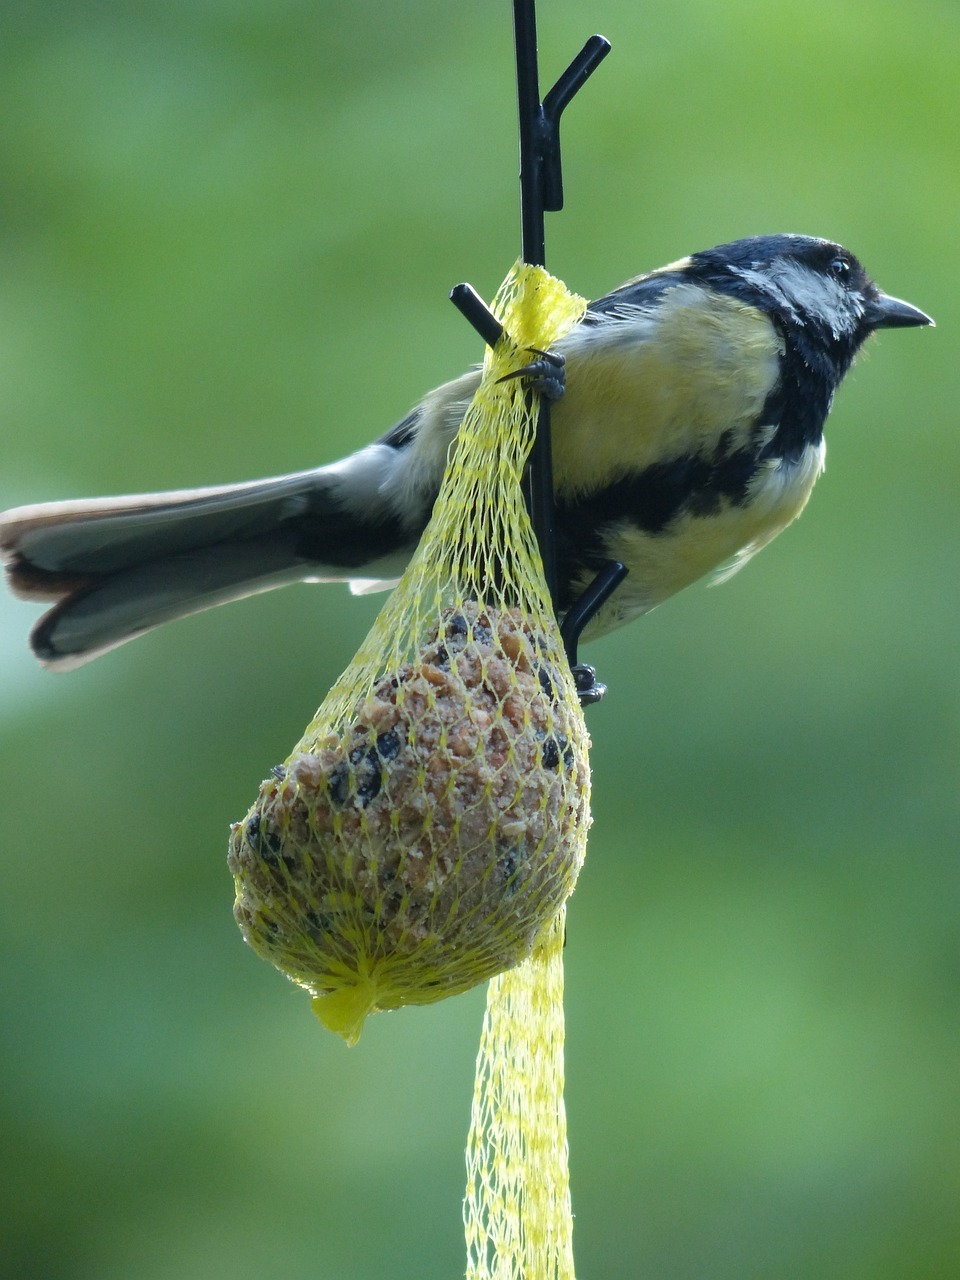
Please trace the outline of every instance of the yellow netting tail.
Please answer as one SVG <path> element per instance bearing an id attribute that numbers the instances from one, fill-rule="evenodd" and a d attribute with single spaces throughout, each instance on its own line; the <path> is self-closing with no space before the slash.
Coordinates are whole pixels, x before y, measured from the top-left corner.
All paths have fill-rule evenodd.
<path id="1" fill-rule="evenodd" d="M 564 1023 L 562 954 L 565 912 L 563 908 L 540 945 L 525 963 L 491 981 L 477 1065 L 471 1126 L 467 1147 L 467 1186 L 464 1208 L 467 1254 L 467 1280 L 573 1280 L 572 1221 L 569 1191 L 563 1060 Z"/>

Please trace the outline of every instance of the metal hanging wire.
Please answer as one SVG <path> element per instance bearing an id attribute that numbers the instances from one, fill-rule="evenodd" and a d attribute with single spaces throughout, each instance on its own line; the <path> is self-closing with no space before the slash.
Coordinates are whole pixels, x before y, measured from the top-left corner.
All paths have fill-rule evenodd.
<path id="1" fill-rule="evenodd" d="M 602 35 L 592 35 L 546 95 L 540 100 L 535 0 L 513 0 L 519 127 L 521 240 L 521 256 L 528 264 L 545 266 L 545 212 L 560 210 L 564 205 L 559 124 L 564 109 L 609 52 L 611 45 Z M 544 574 L 555 609 L 558 601 L 558 567 L 549 398 L 541 395 L 536 439 L 530 456 L 526 480 L 527 503 L 542 558 Z M 598 681 L 593 667 L 578 662 L 579 635 L 628 573 L 623 563 L 611 560 L 567 611 L 560 630 L 582 704 L 599 701 L 607 687 Z M 490 347 L 503 335 L 502 327 L 470 284 L 455 285 L 449 297 Z M 544 359 L 563 362 L 547 353 L 540 353 Z"/>

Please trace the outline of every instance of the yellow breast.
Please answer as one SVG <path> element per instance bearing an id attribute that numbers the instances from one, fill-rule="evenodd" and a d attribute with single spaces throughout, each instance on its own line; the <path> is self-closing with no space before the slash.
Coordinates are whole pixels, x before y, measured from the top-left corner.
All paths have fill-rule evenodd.
<path id="1" fill-rule="evenodd" d="M 637 471 L 664 459 L 711 451 L 722 431 L 730 431 L 729 444 L 734 448 L 745 442 L 778 375 L 782 341 L 765 313 L 725 296 L 708 294 L 693 284 L 674 287 L 655 308 L 577 329 L 560 346 L 567 360 L 567 390 L 552 412 L 555 479 L 559 491 L 594 490 L 629 470 Z"/>

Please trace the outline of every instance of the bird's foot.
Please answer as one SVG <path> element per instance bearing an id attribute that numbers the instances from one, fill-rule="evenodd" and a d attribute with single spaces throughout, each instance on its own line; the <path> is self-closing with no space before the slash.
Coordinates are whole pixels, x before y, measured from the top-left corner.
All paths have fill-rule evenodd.
<path id="1" fill-rule="evenodd" d="M 555 352 L 531 348 L 530 350 L 540 358 L 500 378 L 498 382 L 519 378 L 524 379 L 530 388 L 548 400 L 556 401 L 563 397 L 565 386 L 565 357 Z"/>

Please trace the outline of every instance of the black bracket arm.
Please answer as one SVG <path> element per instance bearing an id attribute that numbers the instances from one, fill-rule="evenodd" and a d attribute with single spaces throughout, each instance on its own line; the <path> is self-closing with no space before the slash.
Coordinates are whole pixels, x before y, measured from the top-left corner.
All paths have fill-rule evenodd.
<path id="1" fill-rule="evenodd" d="M 540 101 L 535 0 L 513 0 L 519 128 L 522 260 L 532 265 L 545 266 L 545 211 L 557 211 L 563 207 L 563 193 L 559 123 L 565 108 L 611 49 L 604 36 L 592 35 L 546 95 Z M 527 504 L 541 556 L 545 579 L 555 611 L 559 595 L 556 525 L 549 401 L 540 396 L 537 431 L 525 478 Z M 594 582 L 566 612 L 562 631 L 565 647 L 583 704 L 598 701 L 606 687 L 595 680 L 594 669 L 577 664 L 577 647 L 580 633 L 624 578 L 627 569 L 617 562 L 600 571 Z M 502 337 L 503 329 L 471 285 L 459 284 L 449 297 L 491 347 Z"/>
<path id="2" fill-rule="evenodd" d="M 562 638 L 581 704 L 585 706 L 600 701 L 607 691 L 607 686 L 596 679 L 596 672 L 593 666 L 578 662 L 577 653 L 579 639 L 583 630 L 614 592 L 627 575 L 628 570 L 622 562 L 612 560 L 599 571 L 591 583 L 566 613 L 560 628 Z"/>
<path id="3" fill-rule="evenodd" d="M 545 265 L 545 210 L 558 211 L 563 205 L 561 153 L 559 126 L 563 110 L 610 50 L 610 42 L 597 34 L 590 39 L 541 102 L 539 87 L 535 0 L 513 0 L 519 129 L 522 260 L 533 265 Z M 527 502 L 541 554 L 546 582 L 555 607 L 559 596 L 550 415 L 550 406 L 541 399 L 537 432 L 527 471 Z"/>

